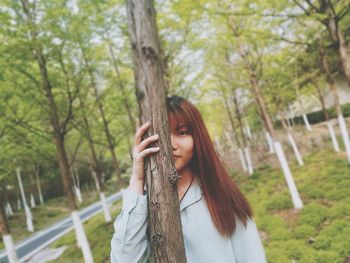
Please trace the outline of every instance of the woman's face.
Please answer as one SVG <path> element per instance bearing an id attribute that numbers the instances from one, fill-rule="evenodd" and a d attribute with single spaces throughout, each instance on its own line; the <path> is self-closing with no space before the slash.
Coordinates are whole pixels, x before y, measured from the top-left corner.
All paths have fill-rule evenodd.
<path id="1" fill-rule="evenodd" d="M 189 133 L 188 128 L 184 125 L 179 125 L 179 127 L 170 127 L 171 131 L 170 138 L 171 136 L 172 151 L 176 169 L 179 174 L 185 169 L 191 160 L 193 155 L 194 143 L 192 135 Z"/>

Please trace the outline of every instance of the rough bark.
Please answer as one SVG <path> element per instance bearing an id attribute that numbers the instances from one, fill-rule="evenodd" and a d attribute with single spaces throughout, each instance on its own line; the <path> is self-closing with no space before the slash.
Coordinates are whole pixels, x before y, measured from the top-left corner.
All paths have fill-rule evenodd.
<path id="1" fill-rule="evenodd" d="M 154 9 L 152 0 L 126 0 L 127 8 L 129 36 L 132 49 L 137 97 L 140 111 L 140 123 L 151 122 L 151 127 L 146 136 L 156 133 L 160 135 L 158 143 L 160 149 L 159 153 L 153 155 L 145 161 L 145 172 L 148 196 L 149 212 L 150 242 L 151 242 L 156 262 L 186 262 L 186 258 L 183 240 L 177 188 L 178 175 L 175 168 L 172 156 L 172 150 L 169 133 L 166 105 L 164 73 L 162 67 L 160 45 L 158 36 Z"/>

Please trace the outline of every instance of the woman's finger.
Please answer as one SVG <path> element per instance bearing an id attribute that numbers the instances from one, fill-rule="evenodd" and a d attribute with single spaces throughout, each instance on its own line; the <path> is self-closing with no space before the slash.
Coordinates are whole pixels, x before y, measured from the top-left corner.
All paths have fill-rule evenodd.
<path id="1" fill-rule="evenodd" d="M 147 138 L 140 143 L 137 147 L 138 151 L 140 152 L 146 148 L 149 144 L 157 140 L 158 140 L 159 136 L 156 134 L 157 135 L 153 135 Z"/>
<path id="2" fill-rule="evenodd" d="M 146 157 L 154 153 L 158 152 L 160 148 L 158 147 L 151 147 L 153 148 L 148 148 L 142 151 L 140 154 L 142 158 Z"/>
<path id="3" fill-rule="evenodd" d="M 150 122 L 147 122 L 145 123 L 140 127 L 136 133 L 135 138 L 135 145 L 141 144 L 140 143 L 142 139 L 142 137 L 145 132 L 149 127 L 150 126 Z"/>

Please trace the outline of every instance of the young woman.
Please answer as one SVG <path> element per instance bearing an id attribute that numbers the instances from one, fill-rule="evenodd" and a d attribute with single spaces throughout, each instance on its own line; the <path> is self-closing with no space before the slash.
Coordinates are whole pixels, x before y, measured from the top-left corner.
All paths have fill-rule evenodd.
<path id="1" fill-rule="evenodd" d="M 266 263 L 265 253 L 252 217 L 252 212 L 249 204 L 228 174 L 216 153 L 202 118 L 199 112 L 192 103 L 178 96 L 174 96 L 167 99 L 168 114 L 173 155 L 176 170 L 181 176 L 178 182 L 178 191 L 185 248 L 188 263 Z M 111 242 L 111 263 L 147 262 L 150 255 L 151 248 L 147 238 L 147 197 L 144 193 L 144 158 L 158 152 L 160 147 L 146 147 L 158 140 L 158 135 L 153 135 L 142 141 L 142 136 L 149 127 L 151 123 L 145 123 L 136 131 L 133 153 L 133 170 L 128 189 L 123 192 L 123 209 L 114 224 L 115 233 Z"/>

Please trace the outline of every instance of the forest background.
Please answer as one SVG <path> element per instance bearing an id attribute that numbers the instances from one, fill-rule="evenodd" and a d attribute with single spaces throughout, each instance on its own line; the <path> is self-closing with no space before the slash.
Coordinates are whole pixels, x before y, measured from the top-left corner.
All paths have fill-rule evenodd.
<path id="1" fill-rule="evenodd" d="M 302 154 L 315 161 L 321 172 L 334 167 L 333 158 L 345 165 L 336 172 L 345 190 L 350 184 L 348 163 L 350 159 L 349 136 L 345 139 L 340 117 L 350 115 L 350 106 L 345 104 L 341 107 L 335 88 L 340 85 L 350 95 L 350 3 L 345 0 L 288 0 L 202 1 L 165 1 L 155 1 L 168 96 L 177 95 L 190 99 L 201 111 L 217 149 L 235 178 L 248 191 L 260 180 L 263 173 L 271 177 L 271 188 L 278 169 L 278 162 L 269 156 L 269 144 L 265 140 L 266 131 L 272 133 L 264 117 L 256 91 L 257 86 L 277 134 L 287 149 L 289 140 L 284 135 L 294 126 L 294 136 Z M 100 192 L 114 192 L 127 185 L 131 170 L 131 151 L 139 113 L 138 109 L 124 1 L 114 0 L 96 1 L 53 0 L 49 1 L 17 1 L 3 0 L 0 6 L 0 168 L 1 202 L 9 217 L 8 204 L 15 208 L 19 202 L 18 172 L 29 195 L 38 201 L 67 196 L 67 205 L 72 212 L 77 210 L 78 189 L 90 189 L 96 185 Z M 255 204 L 261 196 L 249 195 L 257 209 L 257 224 L 268 233 L 273 221 L 281 228 L 263 242 L 281 242 L 279 237 L 284 236 L 290 247 L 295 246 L 294 254 L 282 253 L 280 262 L 314 258 L 315 262 L 342 262 L 350 253 L 350 240 L 342 235 L 335 248 L 321 231 L 327 224 L 326 212 L 320 203 L 334 209 L 333 204 L 344 204 L 341 214 L 334 214 L 335 228 L 344 233 L 349 232 L 349 194 L 341 194 L 329 200 L 316 190 L 301 188 L 301 197 L 306 205 L 306 223 L 293 225 L 293 239 L 287 230 L 290 226 L 274 218 L 260 216 L 268 210 L 276 212 L 294 207 L 287 190 L 272 196 L 272 203 Z M 241 167 L 239 148 L 249 148 L 252 153 L 250 164 L 247 158 L 244 162 L 253 169 Z M 338 151 L 327 130 L 328 120 L 336 127 L 338 119 L 340 129 L 334 128 L 339 142 Z M 291 164 L 293 172 L 301 163 L 294 149 L 288 148 L 287 156 L 290 161 L 295 154 L 297 162 Z M 295 175 L 303 182 L 307 179 L 308 171 L 317 168 L 308 166 Z M 294 238 L 312 245 L 312 250 L 296 249 L 304 243 L 293 243 Z M 278 246 L 268 251 L 269 258 L 277 257 Z M 316 125 L 325 124 L 324 128 L 309 130 L 308 123 Z M 342 187 L 332 182 L 333 191 L 343 193 Z M 327 94 L 331 94 L 336 98 L 327 104 Z M 267 198 L 268 192 L 262 183 L 262 195 Z M 316 233 L 321 235 L 321 240 L 314 244 Z M 282 215 L 294 219 L 295 213 Z M 234 156 L 232 160 L 225 158 L 228 153 Z M 324 201 L 315 204 L 313 198 Z M 325 151 L 321 156 L 314 152 Z M 316 103 L 319 110 L 313 111 Z"/>

